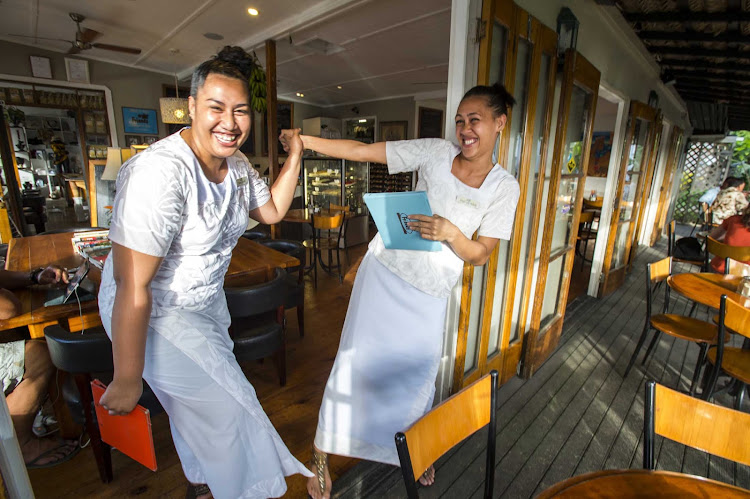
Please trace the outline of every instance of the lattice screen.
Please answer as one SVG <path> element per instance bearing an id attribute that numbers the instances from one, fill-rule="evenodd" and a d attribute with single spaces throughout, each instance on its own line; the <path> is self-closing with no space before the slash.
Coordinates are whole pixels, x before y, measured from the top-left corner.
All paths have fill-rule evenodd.
<path id="1" fill-rule="evenodd" d="M 726 152 L 732 150 L 725 144 L 718 144 L 707 142 L 690 142 L 686 158 L 674 211 L 674 219 L 679 222 L 688 223 L 695 222 L 699 217 L 701 212 L 699 199 L 705 191 L 720 184 L 726 176 L 728 164 Z"/>

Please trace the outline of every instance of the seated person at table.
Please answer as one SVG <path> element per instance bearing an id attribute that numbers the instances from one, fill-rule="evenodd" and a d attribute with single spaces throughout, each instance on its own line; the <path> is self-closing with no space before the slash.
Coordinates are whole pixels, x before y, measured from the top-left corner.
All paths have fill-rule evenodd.
<path id="1" fill-rule="evenodd" d="M 0 344 L 0 373 L 3 389 L 24 460 L 29 469 L 50 467 L 68 460 L 79 450 L 77 441 L 62 441 L 50 438 L 36 438 L 32 430 L 34 418 L 41 405 L 48 386 L 55 370 L 50 360 L 46 345 L 43 340 L 19 340 Z M 59 267 L 50 266 L 44 269 L 38 269 L 30 273 L 0 270 L 0 320 L 6 320 L 22 313 L 21 304 L 17 297 L 9 290 L 23 288 L 31 285 L 67 282 L 67 273 Z"/>
<path id="2" fill-rule="evenodd" d="M 711 210 L 713 214 L 713 223 L 718 225 L 728 218 L 735 215 L 741 215 L 749 204 L 743 192 L 745 185 L 744 179 L 736 177 L 729 177 L 724 182 L 725 188 L 719 192 L 711 206 Z"/>
<path id="3" fill-rule="evenodd" d="M 743 215 L 738 215 L 732 216 L 723 221 L 721 225 L 710 232 L 709 236 L 728 245 L 732 246 L 743 247 L 750 246 L 750 206 L 744 210 Z M 712 259 L 711 264 L 712 269 L 720 273 L 724 273 L 725 269 L 725 259 L 717 256 Z M 742 263 L 750 264 L 750 260 Z"/>

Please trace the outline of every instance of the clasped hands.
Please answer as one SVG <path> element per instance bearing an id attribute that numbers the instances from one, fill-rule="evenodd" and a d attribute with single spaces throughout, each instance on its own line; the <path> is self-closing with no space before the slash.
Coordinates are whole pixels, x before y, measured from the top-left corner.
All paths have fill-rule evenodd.
<path id="1" fill-rule="evenodd" d="M 411 229 L 420 233 L 421 237 L 425 239 L 437 241 L 445 241 L 449 243 L 453 242 L 461 231 L 449 220 L 438 215 L 427 216 L 427 215 L 414 214 L 408 215 L 409 221 L 407 225 Z"/>
<path id="2" fill-rule="evenodd" d="M 300 136 L 300 128 L 294 129 L 286 129 L 282 130 L 279 136 L 279 140 L 285 152 L 291 155 L 301 155 L 304 149 L 304 146 Z"/>

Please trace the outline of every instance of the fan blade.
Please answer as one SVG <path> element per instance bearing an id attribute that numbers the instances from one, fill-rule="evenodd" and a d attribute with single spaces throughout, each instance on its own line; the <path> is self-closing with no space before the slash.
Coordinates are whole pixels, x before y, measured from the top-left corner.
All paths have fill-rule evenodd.
<path id="1" fill-rule="evenodd" d="M 136 55 L 141 53 L 141 49 L 134 48 L 115 45 L 106 44 L 98 43 L 94 43 L 91 45 L 95 48 L 106 50 L 114 51 L 132 54 Z"/>
<path id="2" fill-rule="evenodd" d="M 7 34 L 7 36 L 21 37 L 30 38 L 41 40 L 59 41 L 69 43 L 71 43 L 70 40 L 43 37 L 27 35 L 13 34 Z"/>
<path id="3" fill-rule="evenodd" d="M 102 36 L 102 33 L 88 28 L 83 28 L 77 36 L 77 39 L 83 42 L 90 43 Z"/>

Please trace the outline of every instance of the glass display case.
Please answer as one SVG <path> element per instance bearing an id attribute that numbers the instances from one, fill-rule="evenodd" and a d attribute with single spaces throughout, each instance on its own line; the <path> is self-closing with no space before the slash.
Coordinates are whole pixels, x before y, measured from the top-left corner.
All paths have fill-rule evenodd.
<path id="1" fill-rule="evenodd" d="M 365 162 L 357 162 L 317 156 L 302 158 L 303 184 L 303 198 L 307 208 L 327 210 L 331 204 L 349 206 L 350 215 L 347 219 L 347 232 L 344 239 L 349 246 L 368 241 L 367 228 L 368 212 L 362 196 L 368 191 L 368 178 L 369 164 Z"/>

